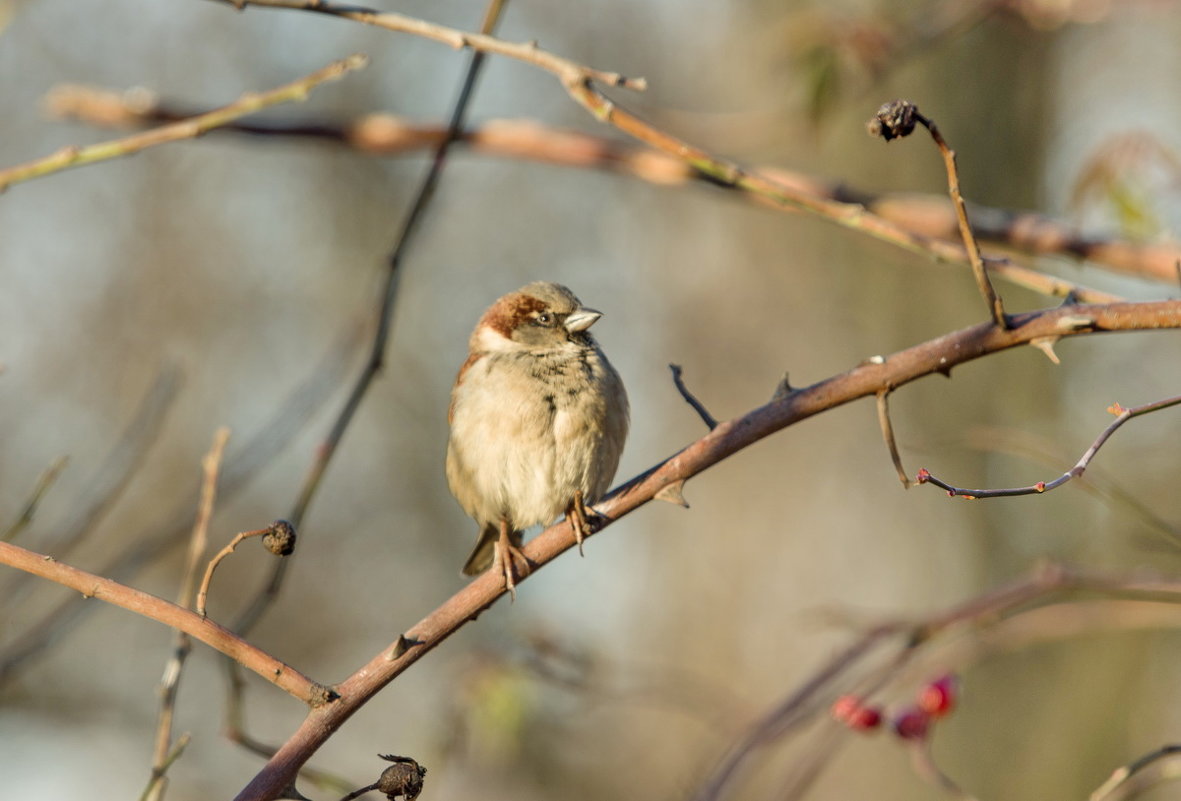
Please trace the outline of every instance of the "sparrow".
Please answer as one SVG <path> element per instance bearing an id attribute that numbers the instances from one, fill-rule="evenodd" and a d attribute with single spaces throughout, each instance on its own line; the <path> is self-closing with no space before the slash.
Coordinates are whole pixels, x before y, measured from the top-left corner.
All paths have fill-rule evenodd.
<path id="1" fill-rule="evenodd" d="M 509 593 L 515 597 L 516 567 L 526 576 L 531 566 L 520 550 L 524 528 L 549 523 L 564 513 L 572 526 L 581 551 L 588 529 L 588 506 L 600 500 L 614 476 L 629 428 L 629 404 L 621 378 L 587 330 L 603 315 L 583 305 L 567 287 L 551 282 L 533 282 L 496 300 L 483 314 L 470 337 L 468 357 L 460 369 L 451 394 L 446 470 L 450 490 L 466 513 L 478 523 L 479 537 L 462 573 L 475 576 L 493 566 L 503 574 Z"/>

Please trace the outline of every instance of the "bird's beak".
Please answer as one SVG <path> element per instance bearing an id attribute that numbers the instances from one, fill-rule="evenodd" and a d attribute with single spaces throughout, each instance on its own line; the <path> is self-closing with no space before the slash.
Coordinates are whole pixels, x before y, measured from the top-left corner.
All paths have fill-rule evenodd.
<path id="1" fill-rule="evenodd" d="M 580 308 L 568 315 L 565 321 L 565 327 L 569 333 L 578 333 L 584 331 L 593 325 L 603 314 L 596 310 L 585 308 Z"/>

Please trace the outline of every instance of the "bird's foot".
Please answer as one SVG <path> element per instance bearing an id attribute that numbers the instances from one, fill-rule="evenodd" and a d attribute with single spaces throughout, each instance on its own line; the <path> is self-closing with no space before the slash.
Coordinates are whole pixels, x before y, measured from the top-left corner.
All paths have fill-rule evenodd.
<path id="1" fill-rule="evenodd" d="M 504 577 L 506 587 L 510 595 L 511 600 L 515 602 L 517 577 L 525 578 L 531 571 L 531 564 L 520 548 L 513 543 L 506 527 L 502 527 L 500 535 L 494 545 L 494 554 L 493 569 L 501 573 Z"/>
<path id="2" fill-rule="evenodd" d="M 583 544 L 585 540 L 593 531 L 590 519 L 597 516 L 596 512 L 590 507 L 584 503 L 584 497 L 582 491 L 576 491 L 573 501 L 567 511 L 566 516 L 572 527 L 579 550 L 581 556 L 585 556 Z"/>

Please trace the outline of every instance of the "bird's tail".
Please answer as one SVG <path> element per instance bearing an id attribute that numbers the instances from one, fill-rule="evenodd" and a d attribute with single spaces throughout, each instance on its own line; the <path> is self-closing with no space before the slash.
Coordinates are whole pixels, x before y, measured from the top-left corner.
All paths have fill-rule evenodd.
<path id="1" fill-rule="evenodd" d="M 491 522 L 482 529 L 474 549 L 463 567 L 463 574 L 470 576 L 478 575 L 491 567 L 494 559 L 494 548 L 499 536 L 499 525 Z M 513 545 L 519 547 L 522 542 L 522 531 L 510 531 L 510 539 Z"/>

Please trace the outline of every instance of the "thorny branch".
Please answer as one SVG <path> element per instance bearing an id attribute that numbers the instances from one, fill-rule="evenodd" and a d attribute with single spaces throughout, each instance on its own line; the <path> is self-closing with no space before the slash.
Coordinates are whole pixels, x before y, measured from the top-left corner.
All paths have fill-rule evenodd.
<path id="1" fill-rule="evenodd" d="M 1181 328 L 1181 300 L 1099 306 L 1071 306 L 1014 315 L 1011 329 L 1003 329 L 989 322 L 955 332 L 883 358 L 866 361 L 849 371 L 809 387 L 782 394 L 769 403 L 717 427 L 670 458 L 613 491 L 598 507 L 593 529 L 599 530 L 654 499 L 664 488 L 689 479 L 722 460 L 777 431 L 819 413 L 935 373 L 946 374 L 957 365 L 1058 332 L 1063 336 L 1144 328 Z M 288 786 L 303 763 L 369 698 L 505 593 L 503 578 L 489 571 L 471 582 L 335 688 L 337 699 L 312 710 L 300 727 L 237 797 L 237 801 L 261 801 L 273 799 Z M 574 533 L 566 521 L 547 528 L 523 548 L 534 568 L 531 576 L 575 543 Z"/>
<path id="2" fill-rule="evenodd" d="M 953 486 L 937 478 L 924 468 L 920 470 L 915 480 L 919 484 L 929 483 L 944 489 L 949 496 L 976 499 L 1038 494 L 1055 489 L 1082 475 L 1098 451 L 1121 426 L 1132 418 L 1181 404 L 1181 396 L 1177 396 L 1131 408 L 1124 408 L 1116 403 L 1107 410 L 1116 415 L 1116 419 L 1104 429 L 1071 469 L 1051 482 L 1040 481 L 1025 487 L 999 489 L 964 489 Z"/>

